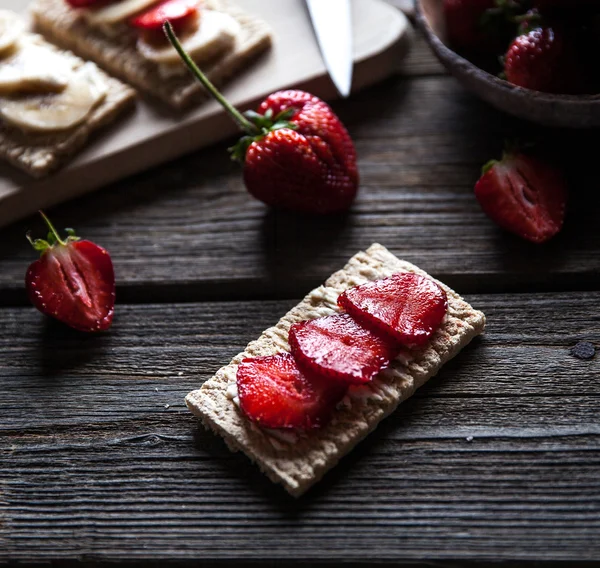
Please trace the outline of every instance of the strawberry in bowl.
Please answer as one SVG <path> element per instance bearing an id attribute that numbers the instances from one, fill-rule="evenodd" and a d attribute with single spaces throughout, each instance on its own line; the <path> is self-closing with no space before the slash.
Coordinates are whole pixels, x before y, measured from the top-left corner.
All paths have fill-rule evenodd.
<path id="1" fill-rule="evenodd" d="M 494 0 L 493 5 L 477 0 L 416 0 L 417 20 L 432 50 L 440 61 L 468 90 L 498 109 L 521 118 L 547 126 L 588 128 L 600 125 L 600 75 L 593 55 L 600 47 L 597 28 L 600 17 L 600 3 L 583 1 L 563 2 L 556 0 L 523 1 L 519 0 Z M 461 13 L 469 13 L 469 17 L 456 17 Z"/>

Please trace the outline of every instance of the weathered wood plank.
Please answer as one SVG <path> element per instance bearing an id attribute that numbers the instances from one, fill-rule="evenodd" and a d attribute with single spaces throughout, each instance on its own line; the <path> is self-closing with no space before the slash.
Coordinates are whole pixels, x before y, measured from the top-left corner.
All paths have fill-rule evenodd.
<path id="1" fill-rule="evenodd" d="M 555 132 L 529 127 L 495 112 L 465 93 L 452 78 L 439 76 L 412 80 L 396 79 L 336 106 L 357 142 L 362 180 L 360 195 L 350 215 L 334 218 L 311 218 L 271 212 L 246 194 L 237 166 L 228 161 L 224 145 L 182 159 L 56 209 L 52 214 L 57 226 L 75 226 L 82 235 L 103 245 L 113 253 L 121 298 L 127 301 L 193 299 L 237 297 L 296 297 L 324 280 L 331 272 L 340 268 L 356 251 L 378 241 L 399 255 L 464 291 L 598 288 L 600 284 L 600 233 L 596 229 L 596 211 L 600 203 L 593 166 L 594 133 Z M 564 154 L 572 175 L 572 195 L 564 233 L 545 246 L 533 246 L 500 231 L 483 215 L 472 193 L 482 163 L 501 152 L 502 139 L 522 134 L 526 130 Z M 23 235 L 28 228 L 42 231 L 40 220 L 29 219 L 0 232 L 0 302 L 24 301 L 22 277 L 34 255 Z"/>
<path id="2" fill-rule="evenodd" d="M 294 301 L 160 305 L 119 305 L 114 329 L 99 337 L 87 337 L 48 323 L 30 308 L 0 308 L 0 416 L 0 537 L 5 539 L 0 558 L 31 561 L 54 558 L 101 560 L 185 559 L 302 562 L 311 560 L 364 562 L 410 560 L 595 560 L 600 552 L 600 407 L 599 360 L 581 361 L 570 356 L 567 349 L 580 339 L 600 343 L 599 293 L 470 296 L 468 300 L 488 314 L 489 330 L 392 416 L 303 499 L 296 502 L 268 482 L 242 455 L 231 454 L 217 437 L 202 430 L 183 405 L 183 397 L 290 307 Z"/>
<path id="3" fill-rule="evenodd" d="M 413 30 L 412 41 L 410 50 L 400 65 L 399 71 L 400 75 L 409 76 L 438 75 L 447 73 L 442 64 L 436 59 L 421 33 L 417 30 Z"/>

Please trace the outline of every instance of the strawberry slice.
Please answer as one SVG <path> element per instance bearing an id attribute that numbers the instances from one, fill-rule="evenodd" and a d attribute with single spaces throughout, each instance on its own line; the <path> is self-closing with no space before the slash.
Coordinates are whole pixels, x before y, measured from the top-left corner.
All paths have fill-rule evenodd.
<path id="1" fill-rule="evenodd" d="M 67 229 L 68 236 L 67 240 L 62 240 L 48 218 L 40 212 L 49 228 L 47 240 L 37 239 L 33 241 L 28 234 L 28 239 L 34 248 L 41 252 L 41 257 L 30 265 L 26 274 L 26 287 L 29 298 L 38 310 L 80 331 L 93 332 L 109 329 L 113 319 L 115 298 L 115 278 L 111 258 L 106 250 L 87 240 L 81 240 L 75 236 L 73 229 Z"/>
<path id="2" fill-rule="evenodd" d="M 289 331 L 289 341 L 292 353 L 301 368 L 310 370 L 326 378 L 357 384 L 370 382 L 398 354 L 399 346 L 396 341 L 368 329 L 356 321 L 348 314 L 337 314 L 294 324 Z"/>
<path id="3" fill-rule="evenodd" d="M 429 339 L 441 323 L 447 310 L 447 297 L 443 289 L 432 280 L 413 273 L 397 273 L 388 278 L 371 282 L 351 288 L 340 295 L 337 303 L 362 324 L 386 333 L 401 343 L 410 346 L 422 345 Z"/>
<path id="4" fill-rule="evenodd" d="M 291 353 L 281 353 L 271 356 L 243 359 L 238 368 L 236 378 L 240 406 L 247 418 L 263 427 L 272 428 L 291 428 L 304 430 L 321 427 L 326 423 L 336 405 L 345 394 L 346 389 L 337 383 L 327 381 L 317 376 L 301 372 Z"/>
<path id="5" fill-rule="evenodd" d="M 199 10 L 199 0 L 166 0 L 139 15 L 134 17 L 129 20 L 129 24 L 134 27 L 144 30 L 155 31 L 160 31 L 165 22 L 168 20 L 175 29 L 179 28 L 193 16 L 197 14 Z"/>
<path id="6" fill-rule="evenodd" d="M 567 186 L 561 171 L 548 163 L 524 154 L 506 153 L 500 161 L 491 161 L 483 167 L 483 174 L 475 186 L 475 195 L 485 213 L 501 227 L 535 243 L 543 243 L 558 233 L 563 226 L 567 196 Z"/>

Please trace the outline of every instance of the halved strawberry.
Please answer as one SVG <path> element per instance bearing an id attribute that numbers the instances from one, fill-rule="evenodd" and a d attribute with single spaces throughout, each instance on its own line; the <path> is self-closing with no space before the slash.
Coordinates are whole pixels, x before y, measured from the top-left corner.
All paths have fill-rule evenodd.
<path id="1" fill-rule="evenodd" d="M 388 278 L 371 282 L 351 288 L 340 295 L 337 303 L 362 324 L 385 332 L 403 344 L 410 346 L 422 345 L 429 339 L 441 323 L 447 310 L 447 297 L 443 289 L 432 280 L 413 273 L 397 273 Z"/>
<path id="2" fill-rule="evenodd" d="M 345 394 L 346 388 L 337 383 L 301 372 L 291 353 L 280 353 L 272 356 L 243 359 L 238 368 L 236 378 L 240 406 L 247 418 L 263 427 L 272 428 L 289 428 L 305 430 L 324 426 L 336 405 Z"/>
<path id="3" fill-rule="evenodd" d="M 164 1 L 139 15 L 134 17 L 129 20 L 129 24 L 134 27 L 144 30 L 161 30 L 164 23 L 168 20 L 176 30 L 198 12 L 199 8 L 199 0 L 164 0 Z"/>
<path id="4" fill-rule="evenodd" d="M 309 370 L 327 378 L 358 384 L 370 382 L 398 354 L 399 346 L 396 341 L 366 328 L 355 320 L 348 314 L 337 314 L 294 324 L 289 331 L 289 341 L 292 353 L 301 368 Z"/>
<path id="5" fill-rule="evenodd" d="M 40 212 L 49 228 L 47 240 L 28 238 L 34 248 L 41 252 L 41 257 L 30 265 L 26 274 L 26 286 L 29 297 L 35 307 L 43 313 L 59 320 L 73 328 L 82 331 L 93 332 L 109 329 L 113 319 L 115 299 L 115 278 L 111 258 L 106 250 L 87 240 L 81 240 L 75 236 L 73 229 L 67 229 L 68 236 L 67 240 L 62 240 L 53 226 L 44 214 Z"/>
<path id="6" fill-rule="evenodd" d="M 567 197 L 567 187 L 562 173 L 554 164 L 520 153 L 505 153 L 500 161 L 492 160 L 484 166 L 482 175 L 475 186 L 475 195 L 485 213 L 501 227 L 535 243 L 543 243 L 558 233 L 563 226 Z"/>

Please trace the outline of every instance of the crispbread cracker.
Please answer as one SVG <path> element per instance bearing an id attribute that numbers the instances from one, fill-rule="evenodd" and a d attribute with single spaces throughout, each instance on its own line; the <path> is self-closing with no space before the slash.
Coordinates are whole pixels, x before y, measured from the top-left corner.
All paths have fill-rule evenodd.
<path id="1" fill-rule="evenodd" d="M 161 76 L 156 65 L 146 60 L 136 49 L 134 34 L 120 34 L 113 37 L 108 37 L 87 23 L 63 0 L 34 0 L 30 8 L 36 28 L 54 42 L 72 50 L 83 57 L 92 60 L 112 74 L 140 89 L 160 99 L 176 109 L 182 109 L 205 98 L 207 94 L 201 84 L 188 72 L 166 78 Z M 271 45 L 271 34 L 269 26 L 261 20 L 246 13 L 228 0 L 204 0 L 203 4 L 208 8 L 229 14 L 241 24 L 241 31 L 235 42 L 234 47 L 221 58 L 202 68 L 214 85 L 219 86 Z"/>
<path id="2" fill-rule="evenodd" d="M 83 123 L 66 131 L 47 134 L 25 132 L 0 122 L 0 157 L 35 177 L 43 177 L 62 164 L 83 147 L 92 133 L 111 122 L 122 112 L 132 105 L 135 99 L 135 91 L 131 88 L 98 69 L 98 73 L 106 83 L 108 88 L 106 96 L 102 102 L 94 108 Z M 40 37 L 35 39 L 45 47 L 72 61 L 75 69 L 80 67 L 86 63 L 71 52 L 58 49 Z"/>
<path id="3" fill-rule="evenodd" d="M 442 324 L 428 344 L 420 349 L 406 350 L 368 386 L 350 387 L 351 392 L 337 408 L 330 423 L 322 429 L 298 437 L 262 430 L 246 419 L 233 401 L 230 386 L 235 384 L 237 365 L 246 357 L 266 356 L 289 350 L 288 335 L 292 323 L 338 313 L 337 300 L 339 294 L 350 287 L 386 277 L 398 272 L 414 272 L 425 276 L 429 276 L 413 265 L 398 259 L 380 244 L 374 244 L 367 251 L 356 254 L 343 269 L 333 274 L 324 285 L 314 290 L 282 318 L 277 325 L 267 330 L 199 389 L 188 394 L 186 402 L 191 411 L 202 419 L 203 424 L 222 436 L 232 451 L 243 450 L 272 481 L 282 484 L 290 494 L 298 497 L 315 483 L 404 400 L 408 398 L 477 335 L 483 332 L 485 324 L 485 314 L 474 309 L 455 292 L 438 281 L 448 295 L 448 311 Z"/>

